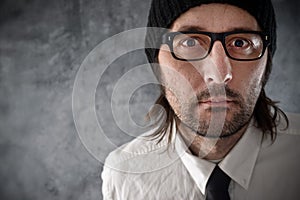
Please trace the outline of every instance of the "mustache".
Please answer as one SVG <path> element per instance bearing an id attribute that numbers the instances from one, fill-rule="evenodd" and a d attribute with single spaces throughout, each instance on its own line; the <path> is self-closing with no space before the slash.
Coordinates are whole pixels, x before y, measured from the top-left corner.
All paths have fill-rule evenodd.
<path id="1" fill-rule="evenodd" d="M 222 97 L 226 96 L 226 98 L 229 98 L 236 101 L 241 102 L 243 99 L 241 95 L 237 92 L 231 89 L 226 85 L 227 86 L 222 85 L 222 86 L 215 85 L 208 88 L 203 91 L 202 91 L 196 95 L 198 101 L 204 101 L 209 99 L 210 98 Z"/>

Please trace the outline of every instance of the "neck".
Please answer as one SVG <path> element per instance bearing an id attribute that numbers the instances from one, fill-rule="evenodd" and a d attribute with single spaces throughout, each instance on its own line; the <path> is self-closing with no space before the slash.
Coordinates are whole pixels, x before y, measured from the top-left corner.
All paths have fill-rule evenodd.
<path id="1" fill-rule="evenodd" d="M 217 160 L 222 159 L 226 156 L 239 140 L 245 132 L 248 126 L 248 124 L 243 127 L 237 132 L 228 137 L 222 138 L 214 138 L 202 136 L 199 135 L 194 131 L 186 126 L 182 123 L 179 123 L 178 128 L 187 146 L 188 146 L 190 151 L 195 155 L 199 157 L 203 158 L 207 160 Z"/>

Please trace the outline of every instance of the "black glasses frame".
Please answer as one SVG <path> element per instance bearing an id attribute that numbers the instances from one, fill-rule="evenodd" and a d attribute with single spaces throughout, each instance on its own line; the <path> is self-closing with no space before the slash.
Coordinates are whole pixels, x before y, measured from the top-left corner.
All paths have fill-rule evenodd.
<path id="1" fill-rule="evenodd" d="M 217 33 L 208 32 L 194 31 L 185 31 L 181 32 L 171 32 L 165 33 L 162 37 L 162 44 L 166 44 L 169 46 L 172 55 L 175 59 L 183 61 L 197 61 L 205 59 L 210 53 L 215 42 L 215 41 L 219 41 L 221 42 L 227 56 L 228 57 L 234 60 L 241 61 L 252 61 L 257 60 L 263 57 L 264 54 L 266 49 L 270 44 L 269 36 L 263 32 L 259 31 L 236 31 Z M 261 54 L 259 57 L 251 59 L 238 59 L 231 56 L 230 55 L 227 50 L 225 42 L 225 38 L 229 35 L 234 34 L 238 34 L 240 33 L 247 33 L 260 35 L 262 39 L 263 43 L 263 49 Z M 173 41 L 176 35 L 180 35 L 178 34 L 201 34 L 209 36 L 211 39 L 211 41 L 209 49 L 207 53 L 203 58 L 195 59 L 187 59 L 179 58 L 175 55 L 173 45 Z"/>

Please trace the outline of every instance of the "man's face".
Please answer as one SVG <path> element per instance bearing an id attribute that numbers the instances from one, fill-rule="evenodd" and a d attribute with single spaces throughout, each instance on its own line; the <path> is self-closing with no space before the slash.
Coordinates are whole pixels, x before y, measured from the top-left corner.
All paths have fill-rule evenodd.
<path id="1" fill-rule="evenodd" d="M 261 90 L 263 77 L 267 60 L 267 51 L 261 59 L 253 61 L 236 61 L 228 58 L 220 41 L 216 41 L 209 55 L 204 60 L 190 62 L 177 60 L 171 56 L 169 48 L 166 44 L 162 45 L 158 56 L 158 60 L 161 67 L 159 76 L 165 88 L 166 97 L 178 118 L 187 126 L 201 135 L 206 135 L 208 128 L 218 127 L 218 125 L 214 125 L 210 126 L 211 119 L 219 119 L 220 124 L 224 125 L 223 130 L 217 134 L 219 129 L 215 128 L 215 132 L 209 136 L 229 135 L 238 131 L 248 123 L 252 115 L 254 107 Z M 223 4 L 204 4 L 200 6 L 192 8 L 175 20 L 171 28 L 171 32 L 184 31 L 195 29 L 202 31 L 218 33 L 239 30 L 260 31 L 259 26 L 254 17 L 247 12 L 237 7 Z"/>

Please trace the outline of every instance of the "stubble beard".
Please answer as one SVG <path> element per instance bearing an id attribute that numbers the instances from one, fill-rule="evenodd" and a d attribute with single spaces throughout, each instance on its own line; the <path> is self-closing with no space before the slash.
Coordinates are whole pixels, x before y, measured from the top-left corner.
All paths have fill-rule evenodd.
<path id="1" fill-rule="evenodd" d="M 181 104 L 181 111 L 179 115 L 175 110 L 178 119 L 186 126 L 191 129 L 196 133 L 201 136 L 216 138 L 217 137 L 223 138 L 228 137 L 236 133 L 244 127 L 250 122 L 257 99 L 257 95 L 254 88 L 249 93 L 247 99 L 245 99 L 237 92 L 225 87 L 226 97 L 233 99 L 234 108 L 228 107 L 218 107 L 208 108 L 204 111 L 209 114 L 210 117 L 201 116 L 198 112 L 196 108 L 199 100 L 204 99 L 213 95 L 218 96 L 220 90 L 206 90 L 197 95 L 197 102 L 192 103 L 191 104 L 192 100 L 187 101 L 187 103 Z"/>

